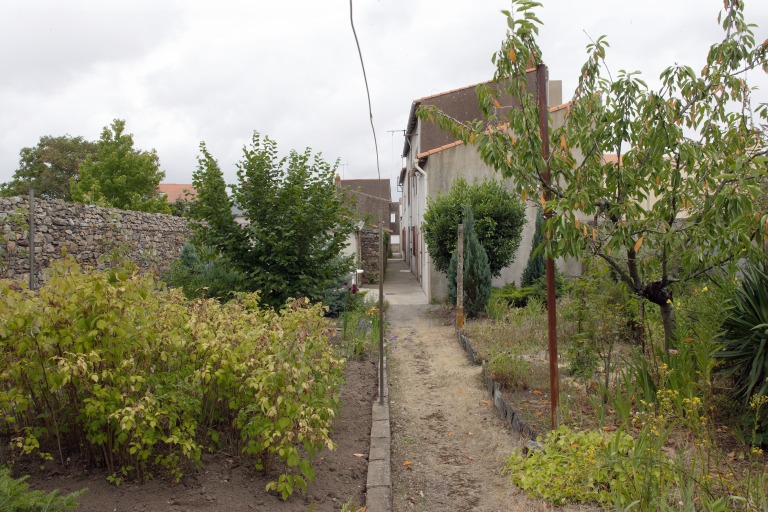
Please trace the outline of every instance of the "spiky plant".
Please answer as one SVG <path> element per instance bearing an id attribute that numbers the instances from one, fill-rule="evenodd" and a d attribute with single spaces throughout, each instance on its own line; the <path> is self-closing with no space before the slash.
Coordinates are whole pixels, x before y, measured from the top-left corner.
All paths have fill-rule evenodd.
<path id="1" fill-rule="evenodd" d="M 753 395 L 768 395 L 768 259 L 763 259 L 760 263 L 749 265 L 743 269 L 741 283 L 727 305 L 727 317 L 723 324 L 721 339 L 725 346 L 721 351 L 716 354 L 721 361 L 720 369 L 733 376 L 735 396 L 747 403 Z"/>

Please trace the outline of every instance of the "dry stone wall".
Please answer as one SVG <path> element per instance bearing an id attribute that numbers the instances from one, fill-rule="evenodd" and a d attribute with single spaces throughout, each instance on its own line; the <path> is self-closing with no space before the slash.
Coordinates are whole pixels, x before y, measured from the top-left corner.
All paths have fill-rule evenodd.
<path id="1" fill-rule="evenodd" d="M 34 215 L 35 272 L 37 280 L 44 278 L 45 270 L 53 260 L 62 258 L 64 252 L 83 264 L 98 267 L 107 265 L 105 258 L 113 255 L 125 257 L 144 269 L 165 270 L 177 257 L 191 234 L 186 219 L 162 214 L 153 214 L 69 203 L 58 200 L 45 200 L 35 199 Z M 29 275 L 29 202 L 27 197 L 0 198 L 0 277 L 25 278 Z"/>
<path id="2" fill-rule="evenodd" d="M 378 229 L 363 229 L 360 236 L 361 244 L 361 263 L 364 273 L 363 273 L 365 282 L 371 284 L 378 283 L 379 275 L 379 233 Z"/>

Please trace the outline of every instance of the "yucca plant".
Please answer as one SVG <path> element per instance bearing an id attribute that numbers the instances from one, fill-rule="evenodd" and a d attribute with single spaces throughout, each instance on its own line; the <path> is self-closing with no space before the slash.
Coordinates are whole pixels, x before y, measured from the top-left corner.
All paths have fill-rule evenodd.
<path id="1" fill-rule="evenodd" d="M 746 404 L 753 395 L 768 395 L 768 309 L 768 259 L 763 259 L 760 263 L 749 265 L 742 270 L 743 276 L 739 286 L 726 306 L 727 315 L 722 327 L 721 341 L 725 346 L 716 355 L 721 362 L 719 369 L 734 377 L 734 395 Z"/>

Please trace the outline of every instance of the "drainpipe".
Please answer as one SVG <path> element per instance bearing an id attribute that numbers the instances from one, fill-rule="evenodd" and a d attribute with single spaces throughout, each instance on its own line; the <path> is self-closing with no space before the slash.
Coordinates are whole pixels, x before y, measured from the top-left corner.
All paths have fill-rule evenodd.
<path id="1" fill-rule="evenodd" d="M 425 250 L 422 255 L 422 263 L 424 270 L 425 268 L 426 279 L 422 279 L 422 284 L 426 297 L 429 299 L 431 295 L 431 287 L 430 264 L 429 253 Z M 419 166 L 418 159 L 415 159 L 414 166 L 415 170 L 423 176 L 424 180 L 424 203 L 422 213 L 422 221 L 428 195 L 428 174 Z M 422 245 L 425 245 L 422 232 L 420 239 Z"/>

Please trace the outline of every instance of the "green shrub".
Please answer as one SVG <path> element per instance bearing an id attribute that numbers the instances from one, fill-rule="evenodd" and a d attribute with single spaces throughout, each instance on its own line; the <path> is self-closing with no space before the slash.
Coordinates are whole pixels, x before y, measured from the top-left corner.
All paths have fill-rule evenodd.
<path id="1" fill-rule="evenodd" d="M 346 312 L 356 311 L 361 312 L 365 301 L 365 292 L 361 293 L 357 285 L 347 280 L 340 283 L 335 287 L 324 290 L 323 294 L 322 303 L 326 310 L 326 316 L 335 318 Z"/>
<path id="2" fill-rule="evenodd" d="M 575 338 L 567 347 L 565 351 L 566 358 L 569 362 L 568 367 L 571 375 L 588 380 L 592 378 L 600 366 L 600 359 L 597 347 L 587 339 L 581 338 Z"/>
<path id="3" fill-rule="evenodd" d="M 496 298 L 506 302 L 508 306 L 517 308 L 526 306 L 529 298 L 532 294 L 532 288 L 528 287 L 518 288 L 513 282 L 500 288 L 493 288 L 491 292 L 491 300 Z"/>
<path id="4" fill-rule="evenodd" d="M 525 213 L 525 206 L 518 195 L 511 191 L 499 181 L 491 180 L 470 184 L 462 177 L 452 182 L 450 191 L 430 200 L 424 213 L 423 236 L 431 259 L 437 271 L 448 272 L 451 257 L 456 251 L 457 241 L 456 232 L 457 226 L 465 215 L 464 211 L 467 204 L 471 207 L 475 221 L 475 229 L 477 236 L 486 252 L 492 276 L 499 276 L 502 269 L 513 262 L 522 237 L 522 229 L 526 222 Z"/>
<path id="5" fill-rule="evenodd" d="M 541 449 L 530 452 L 528 456 L 517 454 L 511 455 L 504 467 L 504 472 L 509 475 L 514 484 L 533 495 L 547 500 L 557 505 L 563 505 L 570 502 L 598 502 L 606 505 L 612 503 L 611 486 L 622 485 L 628 476 L 622 472 L 620 465 L 614 463 L 614 459 L 628 456 L 632 451 L 634 443 L 631 437 L 622 433 L 609 434 L 597 431 L 572 431 L 566 426 L 561 426 L 556 430 L 549 432 L 543 441 Z"/>
<path id="6" fill-rule="evenodd" d="M 485 310 L 490 294 L 492 277 L 487 255 L 483 247 L 480 243 L 475 232 L 474 223 L 474 217 L 470 205 L 465 205 L 464 210 L 463 226 L 464 230 L 464 265 L 463 274 L 464 310 L 467 317 L 475 317 Z M 458 263 L 457 252 L 451 258 L 448 272 L 449 286 L 449 299 L 452 304 L 456 304 L 457 290 L 457 271 Z"/>
<path id="7" fill-rule="evenodd" d="M 198 465 L 203 450 L 216 450 L 222 435 L 241 439 L 244 452 L 268 472 L 273 458 L 281 458 L 287 469 L 269 486 L 285 498 L 314 477 L 310 461 L 323 446 L 331 447 L 330 430 L 338 407 L 337 392 L 343 377 L 343 365 L 330 342 L 331 326 L 322 314 L 322 307 L 299 300 L 290 301 L 280 312 L 261 307 L 256 294 L 242 294 L 225 305 L 215 300 L 186 301 L 179 291 L 164 292 L 152 278 L 118 269 L 105 272 L 84 271 L 70 259 L 54 264 L 51 279 L 34 295 L 11 282 L 0 281 L 0 427 L 11 434 L 14 448 L 22 454 L 56 455 L 62 463 L 71 451 L 82 450 L 83 457 L 105 465 L 116 485 L 126 478 L 149 478 L 156 470 L 178 480 L 188 465 Z"/>
<path id="8" fill-rule="evenodd" d="M 166 277 L 166 282 L 171 286 L 181 288 L 188 299 L 201 298 L 217 298 L 221 300 L 229 300 L 234 297 L 236 293 L 247 290 L 247 276 L 238 270 L 222 256 L 218 255 L 211 248 L 199 247 L 187 243 L 183 248 L 178 259 L 172 265 Z"/>
<path id="9" fill-rule="evenodd" d="M 542 301 L 542 303 L 546 305 L 547 301 L 547 289 L 546 276 L 544 275 L 534 280 L 530 287 L 526 287 L 521 289 L 530 289 L 529 295 Z M 555 272 L 555 289 L 556 299 L 561 297 L 569 290 L 569 284 L 566 278 L 556 269 Z"/>

